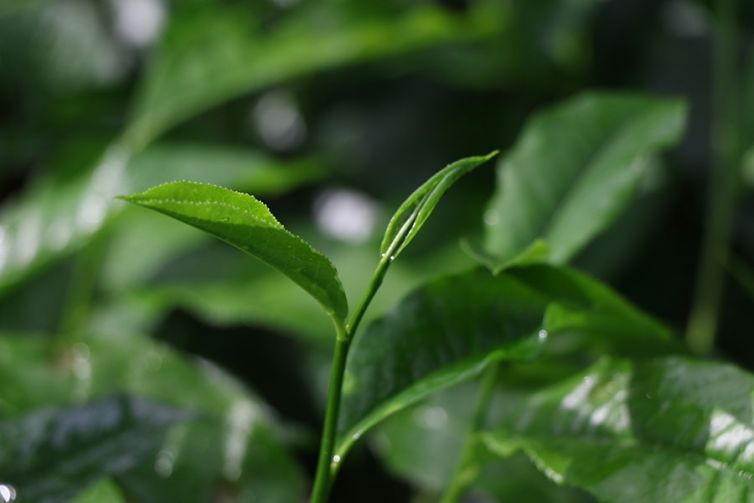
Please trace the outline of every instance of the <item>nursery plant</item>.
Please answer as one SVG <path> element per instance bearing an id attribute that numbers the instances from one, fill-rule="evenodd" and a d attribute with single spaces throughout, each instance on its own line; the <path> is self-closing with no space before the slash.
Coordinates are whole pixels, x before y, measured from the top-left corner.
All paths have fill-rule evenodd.
<path id="1" fill-rule="evenodd" d="M 619 282 L 612 273 L 638 257 L 669 197 L 659 188 L 679 181 L 668 168 L 695 130 L 693 98 L 638 90 L 635 82 L 603 90 L 586 46 L 601 2 L 529 1 L 330 3 L 187 2 L 171 6 L 165 31 L 147 56 L 137 48 L 121 59 L 135 65 L 108 85 L 109 93 L 72 91 L 104 77 L 108 67 L 94 57 L 67 66 L 51 61 L 52 46 L 104 51 L 114 60 L 126 48 L 100 33 L 100 8 L 75 0 L 0 6 L 0 49 L 19 51 L 1 71 L 12 90 L 16 73 L 35 79 L 29 110 L 56 134 L 59 124 L 75 130 L 49 154 L 36 151 L 38 129 L 19 120 L 13 139 L 29 138 L 0 155 L 10 166 L 31 153 L 55 167 L 17 179 L 17 171 L 0 172 L 1 182 L 17 186 L 0 209 L 0 502 L 314 502 L 341 501 L 754 502 L 754 378 L 745 356 L 715 353 L 726 276 L 751 289 L 745 243 L 730 251 L 731 236 L 748 228 L 735 218 L 739 179 L 751 175 L 751 94 L 740 71 L 739 11 L 735 0 L 722 0 L 713 15 L 699 3 L 675 2 L 669 8 L 714 20 L 715 58 L 710 198 L 696 287 L 672 272 L 682 256 L 653 257 L 629 268 L 640 280 Z M 342 191 L 350 196 L 340 215 L 372 209 L 351 240 L 328 237 L 322 210 Z M 682 334 L 677 315 L 646 299 L 689 297 L 687 332 Z M 119 116 L 135 85 L 127 119 L 114 126 L 102 117 Z M 350 94 L 369 80 L 367 98 Z M 679 239 L 665 228 L 653 240 Z M 373 196 L 356 198 L 344 183 Z M 51 39 L 24 38 L 49 29 Z M 80 16 L 78 30 L 60 28 Z"/>

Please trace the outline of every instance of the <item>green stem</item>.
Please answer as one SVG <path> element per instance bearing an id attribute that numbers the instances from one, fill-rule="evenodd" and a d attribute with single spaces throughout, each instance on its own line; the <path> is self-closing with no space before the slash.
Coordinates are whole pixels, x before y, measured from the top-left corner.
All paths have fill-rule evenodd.
<path id="1" fill-rule="evenodd" d="M 388 249 L 382 256 L 359 303 L 351 316 L 350 320 L 346 326 L 338 318 L 333 318 L 336 329 L 336 342 L 330 376 L 326 412 L 314 485 L 311 499 L 312 503 L 323 503 L 327 501 L 335 474 L 341 460 L 339 456 L 333 456 L 342 391 L 343 380 L 350 343 L 368 307 L 379 288 L 396 253 L 416 218 L 415 212 L 406 220 Z"/>
<path id="2" fill-rule="evenodd" d="M 736 201 L 736 191 L 739 164 L 738 97 L 737 73 L 738 9 L 737 0 L 717 0 L 717 18 L 718 22 L 714 81 L 715 115 L 713 127 L 713 164 L 711 174 L 707 221 L 701 255 L 694 302 L 687 329 L 687 340 L 693 351 L 703 354 L 713 349 L 724 278 L 724 265 L 727 261 L 730 236 Z"/>
<path id="3" fill-rule="evenodd" d="M 480 468 L 474 459 L 477 447 L 477 435 L 484 427 L 490 403 L 492 399 L 499 371 L 499 363 L 493 362 L 486 368 L 479 387 L 479 397 L 469 430 L 466 436 L 459 460 L 448 485 L 441 499 L 441 503 L 454 503 L 458 502 L 470 485 L 477 479 Z"/>
<path id="4" fill-rule="evenodd" d="M 330 377 L 325 419 L 315 480 L 312 496 L 312 502 L 318 503 L 327 501 L 331 484 L 331 464 L 333 460 L 333 456 L 342 391 L 342 385 L 350 340 L 342 323 L 336 322 L 337 335 Z"/>

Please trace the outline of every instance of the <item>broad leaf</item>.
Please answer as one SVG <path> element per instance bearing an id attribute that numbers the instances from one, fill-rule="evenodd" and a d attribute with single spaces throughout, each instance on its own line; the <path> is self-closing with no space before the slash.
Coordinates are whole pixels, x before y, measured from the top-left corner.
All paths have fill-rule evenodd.
<path id="1" fill-rule="evenodd" d="M 254 490 L 256 497 L 266 501 L 297 501 L 304 492 L 304 475 L 281 441 L 279 421 L 273 417 L 267 406 L 227 374 L 207 362 L 191 359 L 144 336 L 127 335 L 120 327 L 113 335 L 82 338 L 78 344 L 64 349 L 55 357 L 46 339 L 6 335 L 0 336 L 0 413 L 17 417 L 44 404 L 67 404 L 89 396 L 123 391 L 196 412 L 198 417 L 189 423 L 174 426 L 160 443 L 145 456 L 139 464 L 118 475 L 117 481 L 129 494 L 144 502 L 179 501 L 212 501 L 225 487 L 241 492 Z"/>
<path id="2" fill-rule="evenodd" d="M 263 28 L 246 7 L 239 8 L 208 6 L 177 11 L 150 63 L 145 82 L 137 99 L 133 121 L 126 135 L 132 145 L 145 145 L 176 124 L 198 113 L 243 94 L 253 92 L 284 80 L 347 63 L 399 54 L 438 44 L 477 39 L 499 30 L 504 16 L 493 4 L 473 9 L 465 16 L 456 16 L 444 9 L 432 6 L 416 6 L 393 12 L 348 13 L 346 4 L 335 6 L 320 3 L 304 5 L 292 11 L 278 22 Z"/>
<path id="3" fill-rule="evenodd" d="M 391 253 L 392 257 L 397 257 L 416 235 L 429 217 L 446 191 L 462 176 L 488 161 L 497 155 L 497 151 L 484 156 L 479 156 L 462 159 L 447 166 L 434 175 L 417 189 L 405 200 L 392 217 L 386 230 L 380 249 L 382 254 Z"/>
<path id="4" fill-rule="evenodd" d="M 476 381 L 469 381 L 434 394 L 415 406 L 399 412 L 378 426 L 373 437 L 373 446 L 389 470 L 427 492 L 440 494 L 448 484 L 460 455 L 464 439 L 469 432 L 478 394 Z M 476 450 L 475 458 L 479 469 L 478 476 L 468 493 L 479 495 L 482 501 L 487 501 L 482 495 L 487 496 L 492 501 L 570 502 L 587 501 L 580 492 L 558 486 L 541 474 L 524 455 L 503 459 L 489 452 L 481 443 Z M 535 372 L 548 369 L 544 365 L 538 366 Z M 499 404 L 505 409 L 507 402 Z M 521 365 L 532 365 L 528 362 Z"/>
<path id="5" fill-rule="evenodd" d="M 685 108 L 682 102 L 631 95 L 609 94 L 584 94 L 538 115 L 529 122 L 513 150 L 499 162 L 497 191 L 485 215 L 485 251 L 494 258 L 490 265 L 495 269 L 538 239 L 546 241 L 550 248 L 550 259 L 557 264 L 567 261 L 616 217 L 631 197 L 653 154 L 674 144 L 684 131 Z"/>
<path id="6" fill-rule="evenodd" d="M 347 313 L 347 301 L 336 269 L 328 259 L 300 238 L 286 230 L 275 218 L 266 206 L 252 196 L 217 186 L 192 182 L 174 182 L 155 187 L 144 192 L 124 197 L 128 201 L 163 213 L 207 232 L 274 267 L 290 278 L 315 298 L 331 316 L 344 319 Z"/>
<path id="7" fill-rule="evenodd" d="M 670 334 L 654 321 L 641 314 L 603 286 L 570 270 L 543 265 L 533 265 L 511 269 L 495 277 L 481 270 L 437 280 L 411 294 L 383 319 L 377 321 L 355 339 L 348 361 L 344 384 L 344 401 L 339 424 L 340 437 L 338 451 L 341 456 L 364 431 L 384 418 L 435 391 L 475 375 L 491 361 L 502 359 L 527 359 L 548 346 L 547 342 L 568 335 L 588 338 L 597 346 L 623 352 L 667 351 L 675 348 Z"/>
<path id="8" fill-rule="evenodd" d="M 19 199 L 6 204 L 0 212 L 0 292 L 22 280 L 30 273 L 61 257 L 74 251 L 84 244 L 119 212 L 122 205 L 113 199 L 119 193 L 145 190 L 153 185 L 175 180 L 190 179 L 251 190 L 257 193 L 279 193 L 321 176 L 321 170 L 311 161 L 298 162 L 285 165 L 251 151 L 220 146 L 168 144 L 154 146 L 129 160 L 127 151 L 110 149 L 95 170 L 72 177 L 52 178 L 34 186 Z"/>
<path id="9" fill-rule="evenodd" d="M 619 502 L 651 501 L 659 503 L 689 501 L 720 502 L 749 501 L 754 490 L 754 419 L 752 412 L 754 376 L 727 364 L 672 357 L 637 362 L 606 359 L 576 378 L 524 398 L 518 405 L 509 408 L 507 415 L 495 431 L 483 436 L 488 446 L 503 455 L 522 448 L 555 482 L 581 487 L 591 492 L 602 501 Z"/>
<path id="10" fill-rule="evenodd" d="M 122 473 L 136 465 L 153 449 L 161 443 L 168 427 L 189 417 L 185 412 L 137 398 L 122 396 L 102 399 L 83 406 L 60 409 L 48 409 L 19 418 L 0 422 L 0 471 L 4 480 L 13 486 L 23 501 L 65 501 L 95 480 L 103 476 Z"/>

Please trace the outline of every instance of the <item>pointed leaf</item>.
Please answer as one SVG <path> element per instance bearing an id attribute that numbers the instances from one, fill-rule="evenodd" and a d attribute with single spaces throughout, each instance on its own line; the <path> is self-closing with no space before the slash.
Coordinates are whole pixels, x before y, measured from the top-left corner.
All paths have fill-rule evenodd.
<path id="1" fill-rule="evenodd" d="M 0 422 L 0 471 L 4 481 L 13 486 L 22 501 L 63 502 L 100 477 L 122 473 L 134 466 L 146 455 L 160 444 L 169 426 L 189 418 L 188 413 L 137 398 L 123 396 L 102 399 L 83 406 L 39 411 L 20 418 Z"/>
<path id="2" fill-rule="evenodd" d="M 294 281 L 316 299 L 328 313 L 343 320 L 347 313 L 347 301 L 336 269 L 328 259 L 300 238 L 289 232 L 278 222 L 265 205 L 252 196 L 217 186 L 192 182 L 174 182 L 155 187 L 144 192 L 124 197 L 128 201 L 163 213 L 207 232 L 274 267 Z"/>
<path id="3" fill-rule="evenodd" d="M 397 257 L 416 235 L 429 217 L 444 194 L 459 178 L 496 156 L 498 152 L 496 151 L 484 156 L 478 156 L 462 159 L 447 166 L 433 176 L 417 189 L 405 200 L 392 217 L 386 230 L 380 249 L 381 253 L 385 254 L 392 250 L 392 256 Z"/>
<path id="4" fill-rule="evenodd" d="M 529 359 L 554 338 L 570 335 L 588 338 L 601 348 L 625 353 L 673 351 L 678 349 L 667 330 L 632 307 L 604 286 L 570 270 L 544 265 L 531 265 L 507 270 L 495 277 L 482 270 L 443 278 L 416 291 L 398 304 L 396 308 L 355 338 L 346 369 L 344 385 L 344 401 L 340 417 L 338 451 L 341 456 L 363 432 L 384 418 L 433 392 L 475 375 L 490 361 L 502 359 Z"/>
<path id="5" fill-rule="evenodd" d="M 529 122 L 513 150 L 500 161 L 498 169 L 498 187 L 485 216 L 486 229 L 485 249 L 500 265 L 516 255 L 537 239 L 543 239 L 550 247 L 550 259 L 557 264 L 567 261 L 610 223 L 625 206 L 650 163 L 646 162 L 651 155 L 674 144 L 684 131 L 685 108 L 682 102 L 631 95 L 594 93 L 582 95 L 538 115 Z"/>
<path id="6" fill-rule="evenodd" d="M 96 169 L 86 171 L 74 176 L 47 179 L 33 186 L 17 200 L 6 203 L 0 211 L 0 293 L 25 279 L 28 275 L 54 261 L 73 252 L 86 243 L 118 214 L 122 207 L 114 198 L 119 193 L 145 190 L 153 185 L 181 179 L 191 179 L 266 194 L 277 194 L 320 177 L 322 170 L 311 161 L 299 161 L 284 164 L 249 150 L 222 146 L 176 144 L 154 145 L 130 159 L 127 152 L 117 149 L 108 149 Z M 76 159 L 61 163 L 61 169 L 81 160 Z"/>
<path id="7" fill-rule="evenodd" d="M 603 501 L 620 502 L 651 501 L 660 503 L 749 501 L 754 493 L 754 419 L 752 411 L 754 376 L 730 365 L 675 357 L 638 362 L 606 359 L 576 378 L 524 398 L 520 403 L 508 408 L 508 414 L 496 430 L 483 437 L 488 446 L 503 456 L 521 448 L 556 482 L 585 488 Z"/>

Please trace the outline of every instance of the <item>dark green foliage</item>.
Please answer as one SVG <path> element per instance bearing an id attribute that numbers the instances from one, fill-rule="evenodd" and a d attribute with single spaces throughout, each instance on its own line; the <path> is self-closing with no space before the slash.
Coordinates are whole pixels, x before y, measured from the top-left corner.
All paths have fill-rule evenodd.
<path id="1" fill-rule="evenodd" d="M 15 0 L 0 6 L 0 485 L 0 502 L 144 503 L 385 501 L 690 502 L 746 502 L 754 499 L 754 376 L 749 335 L 752 282 L 751 188 L 754 177 L 752 8 L 739 0 L 653 2 L 580 0 L 298 1 L 205 0 L 157 1 Z M 718 353 L 691 356 L 678 332 L 691 317 L 693 349 L 717 347 Z M 697 254 L 705 280 L 691 309 Z M 704 220 L 708 240 L 697 253 Z"/>

